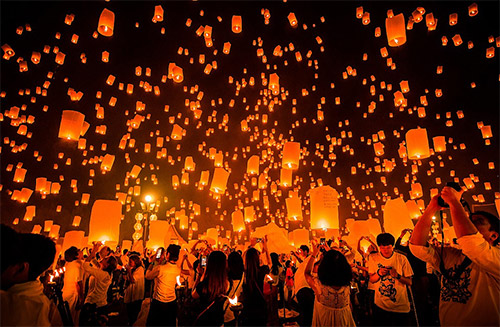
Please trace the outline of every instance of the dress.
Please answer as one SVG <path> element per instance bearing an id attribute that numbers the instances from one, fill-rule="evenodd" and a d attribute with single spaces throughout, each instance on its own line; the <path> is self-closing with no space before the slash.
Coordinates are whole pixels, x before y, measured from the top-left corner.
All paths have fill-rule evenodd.
<path id="1" fill-rule="evenodd" d="M 339 290 L 332 287 L 323 285 L 316 277 L 315 282 L 316 288 L 321 291 L 319 294 L 315 294 L 315 298 L 313 315 L 312 326 L 355 326 L 355 322 L 353 318 L 350 306 L 350 286 L 342 286 Z"/>

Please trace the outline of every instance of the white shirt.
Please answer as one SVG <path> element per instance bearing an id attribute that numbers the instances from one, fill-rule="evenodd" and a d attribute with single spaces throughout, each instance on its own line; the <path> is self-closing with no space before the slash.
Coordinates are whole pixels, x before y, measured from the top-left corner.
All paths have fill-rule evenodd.
<path id="1" fill-rule="evenodd" d="M 410 305 L 408 297 L 406 285 L 401 282 L 389 274 L 380 278 L 379 281 L 374 284 L 375 288 L 375 296 L 374 303 L 380 308 L 386 311 L 404 313 L 408 313 L 410 310 Z M 371 255 L 368 264 L 369 274 L 377 273 L 378 269 L 391 267 L 395 269 L 399 275 L 406 277 L 412 276 L 413 272 L 409 262 L 405 255 L 397 252 L 393 252 L 392 256 L 388 258 L 383 257 L 380 253 L 375 253 Z"/>
<path id="2" fill-rule="evenodd" d="M 51 326 L 51 320 L 53 321 L 54 315 L 58 315 L 56 306 L 43 294 L 43 286 L 39 280 L 16 284 L 7 291 L 0 291 L 1 317 L 1 326 Z"/>
<path id="3" fill-rule="evenodd" d="M 448 270 L 456 269 L 465 259 L 464 253 L 473 262 L 465 268 L 461 275 L 457 276 L 458 280 L 453 283 L 441 276 L 441 290 L 439 311 L 440 321 L 443 326 L 479 326 L 483 325 L 500 326 L 500 249 L 489 245 L 480 234 L 479 233 L 472 235 L 467 235 L 457 239 L 462 250 L 450 247 L 444 247 L 443 255 L 444 267 Z M 431 265 L 433 269 L 441 273 L 440 268 L 440 259 L 441 249 L 410 244 L 410 250 L 415 256 Z"/>
<path id="4" fill-rule="evenodd" d="M 90 274 L 89 285 L 89 290 L 86 298 L 84 303 L 91 303 L 96 304 L 97 308 L 107 305 L 107 294 L 109 286 L 111 285 L 112 279 L 111 275 L 107 272 L 98 268 L 94 267 L 88 262 L 84 262 L 83 267 L 84 271 Z"/>
<path id="5" fill-rule="evenodd" d="M 159 265 L 155 266 L 151 271 L 146 272 L 146 279 L 154 279 L 154 288 L 153 299 L 164 303 L 171 302 L 176 300 L 175 288 L 177 280 L 177 276 L 180 276 L 181 272 L 181 268 L 177 264 L 167 263 L 168 264 Z"/>
<path id="6" fill-rule="evenodd" d="M 77 260 L 73 260 L 75 261 L 65 263 L 64 284 L 62 291 L 64 296 L 77 292 L 77 283 L 83 280 L 83 270 L 81 261 Z"/>
<path id="7" fill-rule="evenodd" d="M 145 287 L 144 268 L 140 265 L 133 273 L 134 283 L 130 283 L 126 289 L 124 293 L 124 303 L 129 303 L 140 300 L 144 300 Z"/>
<path id="8" fill-rule="evenodd" d="M 294 294 L 297 294 L 299 290 L 305 287 L 310 287 L 306 280 L 305 275 L 305 269 L 308 263 L 310 256 L 309 254 L 301 263 L 300 263 L 295 274 L 294 279 Z"/>

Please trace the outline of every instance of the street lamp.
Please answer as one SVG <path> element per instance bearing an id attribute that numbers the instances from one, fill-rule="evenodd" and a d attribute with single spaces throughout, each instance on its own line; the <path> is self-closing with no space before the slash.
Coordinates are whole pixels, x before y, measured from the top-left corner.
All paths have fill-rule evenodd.
<path id="1" fill-rule="evenodd" d="M 148 194 L 144 198 L 144 202 L 140 200 L 140 210 L 135 214 L 136 223 L 134 226 L 135 231 L 136 231 L 133 235 L 133 240 L 137 241 L 141 239 L 141 235 L 140 230 L 144 228 L 144 241 L 147 242 L 148 238 L 150 221 L 154 221 L 158 219 L 156 214 L 160 206 L 160 202 L 154 202 L 153 196 Z"/>

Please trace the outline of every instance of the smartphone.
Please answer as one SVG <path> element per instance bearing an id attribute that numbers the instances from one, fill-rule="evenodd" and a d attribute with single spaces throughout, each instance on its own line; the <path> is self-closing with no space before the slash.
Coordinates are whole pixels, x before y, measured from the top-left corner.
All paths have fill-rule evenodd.
<path id="1" fill-rule="evenodd" d="M 161 257 L 163 250 L 162 252 L 162 248 L 159 248 L 156 253 L 156 259 L 159 259 Z"/>
<path id="2" fill-rule="evenodd" d="M 257 238 L 257 242 L 262 242 L 262 238 Z"/>
<path id="3" fill-rule="evenodd" d="M 325 238 L 323 237 L 321 238 L 320 239 L 320 245 L 325 245 Z"/>
<path id="4" fill-rule="evenodd" d="M 202 267 L 205 267 L 207 263 L 207 256 L 202 256 L 201 259 L 201 263 L 200 263 Z"/>

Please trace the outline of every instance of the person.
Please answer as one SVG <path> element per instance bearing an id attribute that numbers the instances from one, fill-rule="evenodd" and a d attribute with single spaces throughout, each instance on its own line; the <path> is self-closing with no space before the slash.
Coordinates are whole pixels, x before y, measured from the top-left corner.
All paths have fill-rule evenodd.
<path id="1" fill-rule="evenodd" d="M 229 282 L 227 278 L 226 261 L 226 255 L 221 251 L 214 251 L 209 254 L 204 274 L 202 271 L 204 269 L 200 264 L 198 268 L 200 272 L 199 276 L 203 275 L 203 279 L 197 278 L 192 295 L 193 299 L 200 299 L 201 312 L 195 321 L 194 325 L 199 326 L 222 326 L 224 323 L 224 305 L 226 298 L 227 291 L 229 290 Z"/>
<path id="2" fill-rule="evenodd" d="M 230 289 L 228 293 L 228 299 L 241 298 L 241 294 L 243 285 L 244 275 L 244 266 L 243 259 L 239 252 L 231 252 L 228 257 L 227 261 L 228 265 L 228 270 L 227 274 L 230 285 Z M 232 326 L 236 325 L 236 319 L 233 311 L 229 307 L 229 300 L 226 300 L 224 307 L 224 326 Z"/>
<path id="3" fill-rule="evenodd" d="M 393 235 L 389 233 L 382 233 L 377 236 L 376 242 L 379 248 L 379 253 L 372 254 L 368 263 L 368 267 L 370 278 L 370 282 L 375 283 L 375 294 L 373 310 L 373 324 L 385 326 L 389 325 L 396 326 L 406 326 L 410 324 L 410 304 L 407 291 L 406 286 L 411 286 L 413 272 L 409 262 L 405 255 L 398 252 L 394 251 L 394 244 L 395 240 Z"/>
<path id="4" fill-rule="evenodd" d="M 82 266 L 83 252 L 73 245 L 64 252 L 65 265 L 64 266 L 65 270 L 64 275 L 64 284 L 62 291 L 63 300 L 68 302 L 68 304 L 71 314 L 73 322 L 77 327 L 78 323 L 79 317 L 79 312 L 84 300 L 83 283 L 83 268 Z"/>
<path id="5" fill-rule="evenodd" d="M 291 260 L 287 260 L 285 264 L 286 270 L 285 281 L 285 285 L 284 292 L 286 295 L 287 303 L 289 307 L 290 305 L 293 291 L 294 283 L 294 274 L 291 263 Z"/>
<path id="6" fill-rule="evenodd" d="M 245 276 L 243 285 L 242 300 L 243 308 L 241 314 L 241 321 L 243 326 L 266 326 L 267 320 L 267 304 L 263 293 L 264 285 L 264 280 L 266 273 L 264 269 L 269 267 L 260 264 L 260 254 L 258 250 L 252 247 L 245 252 Z M 264 242 L 264 251 L 267 251 L 267 246 Z"/>
<path id="7" fill-rule="evenodd" d="M 36 234 L 21 234 L 2 224 L 1 229 L 2 255 L 1 278 L 2 290 L 0 291 L 1 321 L 1 326 L 49 326 L 62 323 L 61 318 L 54 303 L 43 293 L 44 288 L 39 279 L 40 275 L 49 268 L 54 261 L 56 253 L 56 247 L 52 240 L 44 236 Z"/>
<path id="8" fill-rule="evenodd" d="M 313 277 L 312 272 L 315 259 L 320 252 L 320 248 L 313 241 L 313 253 L 309 258 L 304 272 L 306 281 L 313 291 L 315 296 L 312 322 L 312 326 L 356 326 L 352 314 L 350 300 L 350 284 L 353 277 L 351 267 L 342 253 L 336 250 L 329 250 L 323 253 L 317 271 L 317 277 Z"/>
<path id="9" fill-rule="evenodd" d="M 171 243 L 167 248 L 166 253 L 162 251 L 159 259 L 155 254 L 152 264 L 149 265 L 144 278 L 150 280 L 154 280 L 154 289 L 146 324 L 148 326 L 176 326 L 177 312 L 177 300 L 175 290 L 177 280 L 177 276 L 180 276 L 182 263 L 178 265 L 180 246 Z M 185 260 L 186 256 L 182 258 Z M 183 273 L 189 273 L 188 271 Z"/>
<path id="10" fill-rule="evenodd" d="M 467 326 L 478 326 L 483 325 L 500 326 L 500 251 L 498 247 L 500 220 L 495 216 L 486 212 L 475 212 L 468 216 L 460 201 L 462 194 L 451 187 L 445 186 L 438 196 L 433 197 L 415 227 L 410 240 L 410 250 L 418 258 L 428 263 L 439 273 L 441 293 L 439 307 L 439 316 L 441 325 L 446 326 L 458 325 Z M 432 223 L 432 218 L 438 211 L 443 209 L 439 204 L 438 200 L 439 196 L 449 205 L 452 222 L 460 249 L 446 246 L 439 248 L 427 245 L 428 234 Z"/>
<path id="11" fill-rule="evenodd" d="M 124 294 L 124 302 L 126 305 L 129 322 L 130 326 L 136 321 L 140 311 L 145 292 L 145 273 L 142 265 L 142 261 L 138 255 L 134 254 L 128 258 L 128 263 L 125 267 L 125 278 L 126 286 Z"/>
<path id="12" fill-rule="evenodd" d="M 99 261 L 96 260 L 96 256 L 102 243 L 94 242 L 91 252 L 83 264 L 83 270 L 90 275 L 89 280 L 89 288 L 84 305 L 81 311 L 79 320 L 81 326 L 95 325 L 97 321 L 105 317 L 108 303 L 107 300 L 107 293 L 112 281 L 112 275 L 117 266 L 117 259 L 113 256 L 104 257 Z"/>
<path id="13" fill-rule="evenodd" d="M 299 321 L 300 326 L 311 326 L 312 322 L 313 313 L 315 297 L 312 289 L 307 282 L 305 276 L 305 269 L 308 263 L 309 257 L 309 247 L 306 245 L 301 245 L 299 249 L 299 254 L 298 255 L 293 252 L 293 254 L 297 259 L 300 263 L 295 274 L 294 283 L 294 295 L 296 298 L 298 304 L 300 316 Z"/>
<path id="14" fill-rule="evenodd" d="M 268 307 L 268 324 L 272 326 L 279 325 L 278 306 L 278 297 L 283 298 L 282 291 L 283 287 L 282 282 L 284 274 L 284 270 L 279 260 L 278 254 L 273 252 L 270 255 L 272 265 L 268 274 L 265 278 L 264 293 Z"/>

